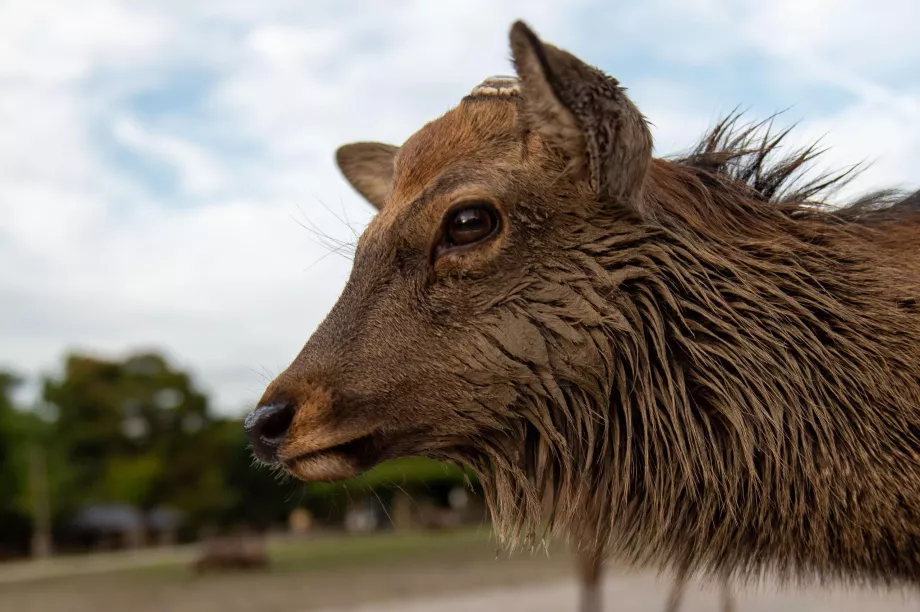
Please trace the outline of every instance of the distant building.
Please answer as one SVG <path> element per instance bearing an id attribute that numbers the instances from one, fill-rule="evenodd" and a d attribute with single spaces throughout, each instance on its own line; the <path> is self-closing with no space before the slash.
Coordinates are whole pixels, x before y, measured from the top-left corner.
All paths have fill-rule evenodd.
<path id="1" fill-rule="evenodd" d="M 127 504 L 99 504 L 85 506 L 76 514 L 71 522 L 71 526 L 84 544 L 94 548 L 113 549 L 144 547 L 148 542 L 167 544 L 175 542 L 177 533 L 182 524 L 182 515 L 176 511 L 165 508 L 157 508 L 145 514 L 142 510 Z"/>

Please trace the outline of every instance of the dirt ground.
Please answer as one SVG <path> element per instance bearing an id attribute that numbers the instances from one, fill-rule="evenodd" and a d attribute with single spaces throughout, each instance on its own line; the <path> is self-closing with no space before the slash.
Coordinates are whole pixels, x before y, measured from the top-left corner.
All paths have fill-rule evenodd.
<path id="1" fill-rule="evenodd" d="M 521 554 L 496 560 L 495 545 L 485 533 L 461 532 L 452 534 L 388 537 L 352 538 L 275 546 L 272 552 L 273 569 L 248 573 L 238 572 L 197 576 L 188 568 L 189 555 L 159 555 L 153 565 L 142 567 L 137 559 L 121 564 L 130 569 L 84 573 L 86 564 L 104 565 L 101 560 L 73 560 L 68 568 L 61 562 L 53 577 L 44 577 L 24 566 L 0 568 L 0 612 L 155 612 L 301 612 L 381 602 L 423 598 L 477 589 L 506 587 L 563 579 L 571 574 L 571 562 L 564 553 L 550 557 Z"/>
<path id="2" fill-rule="evenodd" d="M 494 541 L 479 531 L 436 535 L 382 536 L 277 543 L 272 546 L 272 568 L 267 571 L 197 576 L 189 570 L 190 551 L 158 552 L 142 556 L 57 560 L 53 567 L 0 565 L 0 612 L 219 612 L 479 612 L 486 610 L 545 612 L 576 612 L 578 592 L 571 557 L 563 550 L 553 550 L 550 556 L 519 553 L 510 558 L 496 558 Z M 739 595 L 736 612 L 920 612 L 920 594 L 865 591 L 778 590 L 768 584 Z M 662 612 L 671 581 L 648 573 L 632 574 L 613 568 L 607 574 L 605 585 L 605 610 L 612 612 Z M 701 589 L 695 586 L 688 591 L 680 612 L 720 612 L 718 593 L 711 588 Z"/>

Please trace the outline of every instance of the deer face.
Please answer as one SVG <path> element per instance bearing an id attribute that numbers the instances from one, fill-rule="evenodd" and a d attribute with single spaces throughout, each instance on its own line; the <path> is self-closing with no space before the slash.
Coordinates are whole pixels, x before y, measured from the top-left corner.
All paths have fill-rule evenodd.
<path id="1" fill-rule="evenodd" d="M 337 164 L 354 188 L 380 211 L 359 239 L 352 273 L 339 300 L 290 366 L 267 387 L 258 407 L 244 423 L 258 459 L 279 465 L 302 481 L 348 479 L 386 459 L 410 455 L 513 462 L 524 449 L 525 428 L 535 428 L 552 437 L 552 422 L 573 396 L 610 397 L 609 346 L 598 333 L 609 323 L 599 308 L 600 297 L 576 289 L 591 271 L 578 245 L 599 239 L 594 219 L 613 215 L 627 224 L 644 215 L 642 193 L 651 153 L 651 138 L 640 114 L 613 80 L 565 52 L 541 42 L 520 22 L 510 31 L 517 79 L 493 78 L 480 85 L 455 108 L 424 127 L 399 147 L 377 143 L 350 143 L 337 151 Z"/>

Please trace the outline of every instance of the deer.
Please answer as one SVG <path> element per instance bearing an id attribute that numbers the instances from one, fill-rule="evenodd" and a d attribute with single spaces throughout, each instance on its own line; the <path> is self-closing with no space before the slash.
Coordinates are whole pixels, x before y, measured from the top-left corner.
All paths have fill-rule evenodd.
<path id="1" fill-rule="evenodd" d="M 353 142 L 336 149 L 337 166 L 348 183 L 378 211 L 357 240 L 351 272 L 339 298 L 287 368 L 272 380 L 243 425 L 257 459 L 302 481 L 345 480 L 394 457 L 421 456 L 462 463 L 481 481 L 496 536 L 508 550 L 536 547 L 550 537 L 563 537 L 577 551 L 637 567 L 674 571 L 677 587 L 691 574 L 740 583 L 770 573 L 783 582 L 810 579 L 915 588 L 920 579 L 920 191 L 883 190 L 834 204 L 829 197 L 858 173 L 857 166 L 807 179 L 807 169 L 820 152 L 814 144 L 780 156 L 790 130 L 772 131 L 772 121 L 745 123 L 737 111 L 724 118 L 684 155 L 656 158 L 649 123 L 617 79 L 540 38 L 520 20 L 508 34 L 515 76 L 487 78 L 447 112 L 424 125 L 403 143 Z"/>

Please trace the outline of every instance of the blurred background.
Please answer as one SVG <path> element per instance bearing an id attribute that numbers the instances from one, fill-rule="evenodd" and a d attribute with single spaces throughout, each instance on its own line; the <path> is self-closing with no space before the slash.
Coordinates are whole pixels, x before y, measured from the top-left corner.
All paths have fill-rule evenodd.
<path id="1" fill-rule="evenodd" d="M 543 38 L 618 77 L 652 123 L 658 156 L 682 152 L 721 116 L 739 106 L 756 120 L 782 110 L 779 127 L 799 123 L 790 140 L 799 145 L 820 138 L 829 149 L 816 170 L 872 162 L 839 197 L 881 187 L 917 188 L 920 155 L 919 4 L 913 0 L 771 0 L 648 0 L 633 3 L 466 0 L 462 2 L 382 1 L 0 0 L 0 610 L 372 610 L 575 609 L 577 589 L 569 553 L 557 544 L 537 555 L 498 552 L 476 484 L 461 469 L 419 459 L 391 462 L 348 484 L 304 486 L 254 467 L 240 423 L 271 379 L 289 363 L 335 301 L 347 278 L 354 241 L 373 213 L 339 175 L 332 160 L 336 146 L 356 139 L 398 143 L 448 109 L 488 75 L 511 73 L 506 34 L 513 19 L 524 18 Z M 911 594 L 765 590 L 746 594 L 742 609 L 918 609 L 920 599 Z M 660 610 L 670 585 L 667 579 L 612 569 L 606 586 L 609 610 Z M 717 609 L 715 589 L 689 593 L 685 610 Z"/>

